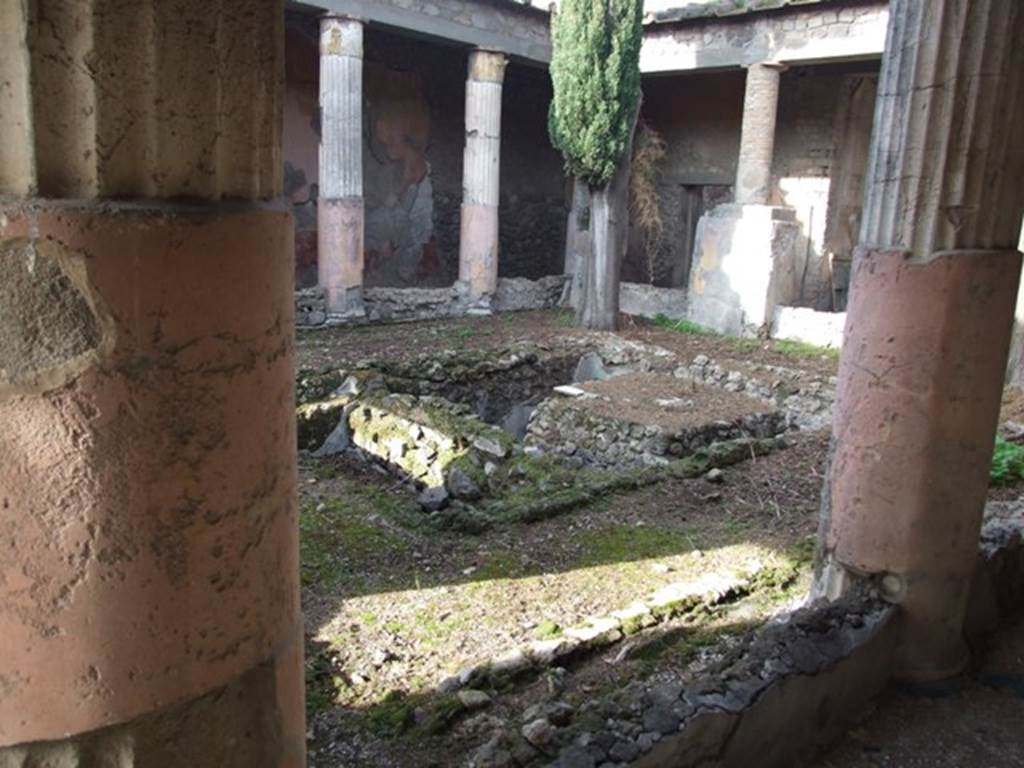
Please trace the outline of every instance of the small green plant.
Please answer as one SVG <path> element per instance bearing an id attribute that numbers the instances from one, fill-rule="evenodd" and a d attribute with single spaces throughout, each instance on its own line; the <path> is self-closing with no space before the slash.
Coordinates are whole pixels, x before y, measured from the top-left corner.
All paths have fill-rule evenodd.
<path id="1" fill-rule="evenodd" d="M 557 318 L 557 324 L 561 327 L 573 327 L 575 324 L 575 318 L 573 312 L 560 312 Z"/>
<path id="2" fill-rule="evenodd" d="M 1024 446 L 1009 442 L 1001 438 L 997 438 L 995 444 L 990 470 L 990 484 L 994 486 L 1002 486 L 1011 484 L 1024 478 Z"/>
<path id="3" fill-rule="evenodd" d="M 658 314 L 653 320 L 654 325 L 665 329 L 693 335 L 710 336 L 720 335 L 714 330 L 685 319 L 672 319 L 663 314 Z"/>
<path id="4" fill-rule="evenodd" d="M 476 331 L 471 328 L 463 328 L 458 331 L 457 336 L 463 339 L 468 339 L 472 338 L 476 335 Z"/>
<path id="5" fill-rule="evenodd" d="M 801 341 L 787 340 L 778 340 L 774 342 L 774 348 L 776 352 L 796 357 L 811 358 L 825 357 L 835 360 L 839 360 L 840 350 L 832 347 L 822 347 Z"/>
<path id="6" fill-rule="evenodd" d="M 562 634 L 562 627 L 555 622 L 550 620 L 544 620 L 536 628 L 534 633 L 537 638 L 541 640 L 554 639 Z"/>

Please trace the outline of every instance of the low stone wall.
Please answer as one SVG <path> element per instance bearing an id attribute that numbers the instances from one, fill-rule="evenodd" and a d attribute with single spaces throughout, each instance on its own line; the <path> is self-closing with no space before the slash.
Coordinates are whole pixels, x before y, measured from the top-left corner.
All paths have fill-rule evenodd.
<path id="1" fill-rule="evenodd" d="M 469 406 L 480 417 L 489 422 L 504 417 L 516 404 L 535 402 L 550 395 L 552 387 L 569 380 L 579 355 L 569 352 L 547 351 L 530 344 L 520 344 L 501 351 L 477 352 L 450 351 L 404 363 L 377 363 L 372 369 L 382 375 L 387 388 L 393 392 L 437 396 Z"/>
<path id="2" fill-rule="evenodd" d="M 566 284 L 570 278 L 565 275 L 553 275 L 534 280 L 523 278 L 500 278 L 493 304 L 495 310 L 501 312 L 537 310 L 556 308 L 559 304 Z"/>
<path id="3" fill-rule="evenodd" d="M 462 285 L 458 283 L 444 288 L 402 288 L 372 287 L 363 289 L 365 317 L 342 322 L 353 323 L 380 322 L 406 322 L 441 319 L 466 315 L 471 309 Z M 492 304 L 493 310 L 501 312 L 551 309 L 558 306 L 568 277 L 564 275 L 554 275 L 535 280 L 520 278 L 500 278 Z M 301 327 L 322 327 L 336 324 L 335 319 L 328 316 L 324 291 L 318 287 L 296 291 L 296 324 Z"/>
<path id="4" fill-rule="evenodd" d="M 455 287 L 430 289 L 426 288 L 386 288 L 376 287 L 364 289 L 365 322 L 406 322 L 446 318 L 463 314 L 467 304 L 463 294 Z"/>
<path id="5" fill-rule="evenodd" d="M 499 732 L 476 752 L 470 764 L 476 768 L 495 768 L 504 755 L 520 755 L 520 766 L 545 765 L 555 768 L 592 768 L 603 765 L 627 765 L 650 768 L 716 765 L 737 766 L 778 766 L 798 764 L 840 735 L 888 681 L 896 608 L 858 595 L 833 604 L 819 604 L 796 611 L 784 621 L 766 625 L 702 660 L 683 673 L 665 673 L 645 682 L 637 681 L 605 698 L 590 700 L 577 709 L 558 701 L 526 713 L 519 733 Z"/>
<path id="6" fill-rule="evenodd" d="M 623 282 L 620 287 L 620 311 L 626 314 L 654 319 L 660 315 L 671 319 L 680 320 L 688 318 L 688 290 L 682 289 L 664 288 L 646 284 Z"/>
<path id="7" fill-rule="evenodd" d="M 977 637 L 990 633 L 1024 614 L 1024 591 L 1020 588 L 1024 581 L 1024 499 L 1008 502 L 990 502 L 987 506 L 980 541 L 978 564 L 972 584 L 966 623 L 968 636 Z"/>
<path id="8" fill-rule="evenodd" d="M 765 438 L 780 434 L 787 429 L 787 417 L 779 411 L 749 414 L 731 421 L 715 421 L 678 431 L 616 419 L 585 409 L 575 398 L 546 399 L 536 410 L 530 422 L 524 442 L 525 448 L 574 458 L 583 464 L 604 467 L 643 467 L 660 465 L 690 454 L 713 443 L 746 437 Z"/>
<path id="9" fill-rule="evenodd" d="M 503 431 L 480 422 L 466 408 L 438 398 L 391 394 L 378 398 L 364 398 L 346 408 L 346 418 L 338 425 L 347 428 L 353 444 L 369 455 L 378 458 L 398 473 L 428 488 L 441 488 L 446 486 L 449 475 L 458 460 L 471 455 L 473 460 L 483 464 L 485 460 L 501 460 L 510 455 L 513 449 L 512 441 Z"/>
<path id="10" fill-rule="evenodd" d="M 804 429 L 820 429 L 830 426 L 832 419 L 832 409 L 835 398 L 836 378 L 820 376 L 804 371 L 769 365 L 752 365 L 748 370 L 728 369 L 704 355 L 697 355 L 689 366 L 680 367 L 674 372 L 676 377 L 723 388 L 733 392 L 744 392 L 784 411 L 791 425 Z"/>

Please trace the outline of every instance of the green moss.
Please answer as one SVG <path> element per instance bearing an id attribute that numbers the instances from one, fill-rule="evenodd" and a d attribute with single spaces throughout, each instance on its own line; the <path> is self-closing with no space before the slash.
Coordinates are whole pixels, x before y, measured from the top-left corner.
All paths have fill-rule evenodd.
<path id="1" fill-rule="evenodd" d="M 691 537 L 684 531 L 619 524 L 611 524 L 582 531 L 573 539 L 580 549 L 580 554 L 576 562 L 577 566 L 584 567 L 659 558 L 682 554 L 692 551 L 695 547 Z"/>
<path id="2" fill-rule="evenodd" d="M 353 575 L 355 564 L 385 557 L 400 557 L 407 554 L 410 546 L 405 539 L 379 522 L 367 520 L 363 515 L 385 512 L 396 504 L 391 498 L 372 487 L 356 492 L 352 492 L 342 498 L 320 503 L 310 501 L 301 505 L 299 519 L 301 574 L 303 584 L 325 591 L 335 589 Z M 392 509 L 391 514 L 396 517 L 401 515 Z"/>
<path id="3" fill-rule="evenodd" d="M 549 620 L 545 620 L 538 625 L 534 631 L 535 638 L 542 640 L 553 639 L 562 635 L 563 629 L 560 625 L 553 621 Z"/>
<path id="4" fill-rule="evenodd" d="M 347 373 L 341 370 L 331 369 L 316 371 L 305 369 L 298 371 L 296 378 L 296 402 L 301 405 L 323 400 L 329 397 L 345 380 Z"/>
<path id="5" fill-rule="evenodd" d="M 459 469 L 461 471 L 481 489 L 485 488 L 489 482 L 484 468 L 467 453 L 453 459 L 448 466 L 449 470 Z"/>
<path id="6" fill-rule="evenodd" d="M 648 620 L 646 616 L 640 615 L 620 620 L 620 628 L 623 634 L 627 637 L 637 634 L 648 625 Z"/>
<path id="7" fill-rule="evenodd" d="M 368 730 L 380 736 L 395 737 L 407 732 L 415 723 L 415 716 L 416 702 L 414 698 L 406 696 L 404 692 L 393 690 L 388 693 L 381 702 L 366 711 L 364 723 Z"/>
<path id="8" fill-rule="evenodd" d="M 343 414 L 345 406 L 350 402 L 351 397 L 346 396 L 327 400 L 317 401 L 298 406 L 296 410 L 297 424 L 297 442 L 299 449 L 314 451 L 319 448 L 338 424 Z"/>
<path id="9" fill-rule="evenodd" d="M 713 444 L 707 449 L 660 467 L 627 471 L 616 471 L 574 467 L 551 455 L 534 456 L 524 455 L 505 463 L 489 481 L 490 497 L 479 504 L 484 514 L 496 522 L 533 522 L 549 518 L 582 506 L 589 505 L 608 498 L 615 493 L 631 490 L 672 478 L 697 478 L 713 467 L 724 467 L 770 452 L 774 447 L 774 441 L 741 439 Z"/>

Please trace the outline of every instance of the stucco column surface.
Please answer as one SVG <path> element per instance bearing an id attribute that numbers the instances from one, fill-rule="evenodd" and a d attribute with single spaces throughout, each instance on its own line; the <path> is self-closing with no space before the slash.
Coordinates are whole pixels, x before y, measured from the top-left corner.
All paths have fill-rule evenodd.
<path id="1" fill-rule="evenodd" d="M 120 3 L 32 0 L 0 6 L 0 37 L 13 44 L 0 57 L 0 123 L 10 127 L 0 159 L 0 611 L 0 764 L 7 766 L 130 766 L 221 768 L 304 766 L 302 617 L 299 606 L 295 452 L 292 217 L 281 201 L 280 127 L 283 80 L 283 3 L 247 0 L 212 7 L 201 0 Z"/>
<path id="2" fill-rule="evenodd" d="M 461 210 L 460 257 L 460 281 L 467 287 L 471 304 L 486 307 L 497 288 L 499 239 L 498 216 L 500 189 L 500 148 L 502 88 L 506 59 L 501 52 L 477 50 L 470 53 L 465 108 L 466 136 L 463 170 L 463 201 Z"/>
<path id="3" fill-rule="evenodd" d="M 911 678 L 939 678 L 958 672 L 967 660 L 962 628 L 968 591 L 975 564 L 1021 264 L 1015 248 L 1024 201 L 1024 147 L 1012 138 L 1024 119 L 1024 9 L 1014 0 L 985 2 L 894 0 L 876 115 L 861 243 L 855 254 L 834 424 L 834 450 L 823 502 L 822 547 L 816 591 L 833 595 L 860 578 L 872 578 L 884 595 L 901 606 L 902 632 L 896 655 L 896 674 Z"/>
<path id="4" fill-rule="evenodd" d="M 318 239 L 318 261 L 319 285 L 326 290 L 328 313 L 337 316 L 361 316 L 364 312 L 363 299 L 365 209 L 363 194 L 362 141 L 363 63 L 363 24 L 356 19 L 326 15 L 321 21 L 320 40 L 320 95 L 321 137 L 319 163 Z"/>
<path id="5" fill-rule="evenodd" d="M 773 160 L 780 78 L 785 66 L 773 63 L 756 63 L 747 68 L 740 146 L 735 188 L 735 202 L 739 204 L 768 204 L 771 192 L 771 173 Z"/>

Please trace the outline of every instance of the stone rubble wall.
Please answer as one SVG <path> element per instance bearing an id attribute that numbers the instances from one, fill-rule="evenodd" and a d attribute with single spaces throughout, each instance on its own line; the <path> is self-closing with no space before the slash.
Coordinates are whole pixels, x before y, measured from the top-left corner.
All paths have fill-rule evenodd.
<path id="1" fill-rule="evenodd" d="M 672 8 L 653 15 L 659 23 L 646 26 L 640 61 L 642 73 L 673 72 L 713 68 L 737 67 L 764 61 L 779 61 L 790 65 L 839 58 L 861 59 L 881 56 L 884 50 L 889 13 L 888 2 L 877 0 L 840 7 L 833 3 L 793 8 L 780 12 L 688 20 Z M 702 3 L 698 11 L 703 12 L 707 9 Z"/>
<path id="2" fill-rule="evenodd" d="M 717 421 L 677 431 L 616 419 L 595 413 L 580 404 L 578 399 L 552 398 L 539 405 L 529 425 L 524 443 L 525 448 L 572 458 L 584 464 L 605 467 L 643 467 L 663 465 L 675 458 L 683 457 L 717 442 L 747 437 L 766 438 L 783 433 L 787 428 L 787 417 L 780 411 L 752 414 L 730 421 Z"/>
<path id="3" fill-rule="evenodd" d="M 569 380 L 577 359 L 576 355 L 541 349 L 532 344 L 521 344 L 499 352 L 479 353 L 452 351 L 418 359 L 409 363 L 380 363 L 371 368 L 382 374 L 388 390 L 420 396 L 426 395 L 439 397 L 468 406 L 480 417 L 489 421 L 502 417 L 516 404 L 535 402 L 550 395 L 552 386 Z"/>
<path id="4" fill-rule="evenodd" d="M 391 394 L 378 399 L 369 397 L 346 408 L 346 424 L 353 444 L 367 454 L 380 460 L 396 472 L 428 488 L 443 488 L 456 460 L 471 454 L 480 462 L 505 458 L 513 450 L 509 440 L 502 431 L 478 421 L 467 409 L 438 398 Z"/>
<path id="5" fill-rule="evenodd" d="M 749 372 L 726 368 L 704 355 L 697 355 L 689 366 L 680 367 L 674 372 L 676 377 L 723 388 L 728 391 L 745 393 L 784 411 L 790 425 L 803 429 L 815 430 L 831 426 L 837 379 L 833 376 L 818 376 L 809 372 L 768 365 L 754 365 Z"/>
<path id="6" fill-rule="evenodd" d="M 472 768 L 497 768 L 507 756 L 515 754 L 523 767 L 586 768 L 608 765 L 639 767 L 726 765 L 737 766 L 800 764 L 840 735 L 889 681 L 896 608 L 869 597 L 856 595 L 833 604 L 817 603 L 714 648 L 684 671 L 659 675 L 656 679 L 638 680 L 605 697 L 589 700 L 577 708 L 558 701 L 524 711 L 519 732 L 499 730 L 470 758 Z"/>
<path id="7" fill-rule="evenodd" d="M 405 322 L 442 319 L 466 315 L 470 308 L 463 286 L 458 283 L 444 288 L 396 288 L 374 287 L 365 288 L 363 294 L 366 316 L 354 322 Z M 520 278 L 499 278 L 497 291 L 492 300 L 492 310 L 501 312 L 554 309 L 558 306 L 568 277 L 564 275 L 554 275 L 535 280 Z M 312 328 L 335 324 L 326 311 L 326 298 L 321 288 L 309 288 L 296 291 L 296 326 Z"/>
<path id="8" fill-rule="evenodd" d="M 966 635 L 976 637 L 992 632 L 1024 614 L 1024 592 L 1019 588 L 1024 581 L 1024 500 L 996 501 L 987 503 L 981 536 L 977 569 L 973 580 L 966 621 Z"/>

